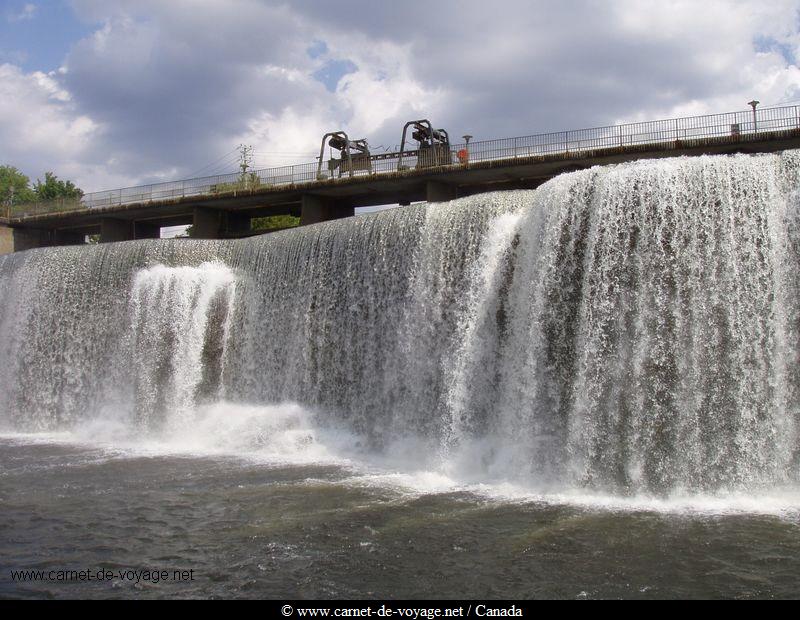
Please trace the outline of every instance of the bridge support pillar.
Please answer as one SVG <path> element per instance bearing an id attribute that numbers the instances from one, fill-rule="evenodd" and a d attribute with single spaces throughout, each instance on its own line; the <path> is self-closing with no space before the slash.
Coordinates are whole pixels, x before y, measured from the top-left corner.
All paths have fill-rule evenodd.
<path id="1" fill-rule="evenodd" d="M 0 255 L 9 254 L 15 252 L 14 233 L 14 229 L 0 224 Z"/>
<path id="2" fill-rule="evenodd" d="M 134 235 L 135 239 L 156 239 L 160 238 L 160 226 L 154 223 L 145 221 L 139 221 L 134 223 Z"/>
<path id="3" fill-rule="evenodd" d="M 426 184 L 426 201 L 430 203 L 435 202 L 443 202 L 452 200 L 457 198 L 457 188 L 438 181 L 428 181 Z"/>
<path id="4" fill-rule="evenodd" d="M 251 217 L 249 213 L 233 212 L 227 212 L 225 218 L 225 226 L 224 226 L 226 235 L 235 236 L 251 231 Z"/>
<path id="5" fill-rule="evenodd" d="M 66 230 L 55 230 L 52 234 L 52 243 L 57 246 L 78 245 L 86 244 L 85 235 L 77 232 Z"/>
<path id="6" fill-rule="evenodd" d="M 199 239 L 217 239 L 240 236 L 250 231 L 251 227 L 251 214 L 233 211 L 227 211 L 205 207 L 195 207 L 193 217 L 191 237 Z"/>
<path id="7" fill-rule="evenodd" d="M 222 213 L 220 210 L 203 207 L 194 207 L 193 220 L 191 235 L 192 238 L 203 239 L 219 239 L 221 235 L 222 223 Z"/>
<path id="8" fill-rule="evenodd" d="M 134 230 L 134 223 L 128 220 L 112 218 L 104 218 L 101 220 L 100 243 L 127 241 L 135 239 Z"/>
<path id="9" fill-rule="evenodd" d="M 310 194 L 304 194 L 302 197 L 301 214 L 301 226 L 352 216 L 354 215 L 354 207 L 337 204 L 335 200 L 331 198 Z"/>
<path id="10" fill-rule="evenodd" d="M 47 231 L 32 229 L 13 228 L 0 223 L 0 255 L 41 247 L 49 245 L 49 235 Z"/>

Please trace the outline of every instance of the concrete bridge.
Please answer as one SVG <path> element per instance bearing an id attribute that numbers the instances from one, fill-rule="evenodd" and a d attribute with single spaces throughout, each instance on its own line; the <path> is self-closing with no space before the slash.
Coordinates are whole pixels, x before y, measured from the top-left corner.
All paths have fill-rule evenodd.
<path id="1" fill-rule="evenodd" d="M 194 238 L 229 238 L 249 235 L 251 218 L 285 214 L 299 216 L 303 225 L 354 215 L 355 207 L 418 201 L 436 202 L 493 190 L 532 188 L 559 174 L 585 168 L 640 159 L 687 155 L 770 152 L 800 147 L 800 106 L 788 106 L 713 115 L 663 120 L 451 145 L 443 156 L 423 157 L 421 149 L 373 156 L 361 166 L 342 166 L 340 160 L 261 170 L 242 175 L 236 174 L 201 178 L 86 194 L 80 201 L 56 201 L 8 207 L 0 218 L 0 254 L 42 246 L 83 243 L 86 235 L 99 234 L 101 242 L 107 242 L 160 237 L 160 227 L 191 224 Z"/>

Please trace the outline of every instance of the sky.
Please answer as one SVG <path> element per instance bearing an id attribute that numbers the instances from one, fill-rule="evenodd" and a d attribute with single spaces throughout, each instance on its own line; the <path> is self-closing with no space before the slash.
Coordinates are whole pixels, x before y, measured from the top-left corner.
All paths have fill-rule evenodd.
<path id="1" fill-rule="evenodd" d="M 404 0 L 271 1 L 257 0 L 0 0 L 0 164 L 13 164 L 35 180 L 51 170 L 87 192 L 237 170 L 237 144 L 252 144 L 256 168 L 314 161 L 323 134 L 343 129 L 353 138 L 367 138 L 373 150 L 394 149 L 406 121 L 425 117 L 457 138 L 467 133 L 480 140 L 668 117 L 743 110 L 754 97 L 766 105 L 800 102 L 800 0 L 494 0 Z"/>

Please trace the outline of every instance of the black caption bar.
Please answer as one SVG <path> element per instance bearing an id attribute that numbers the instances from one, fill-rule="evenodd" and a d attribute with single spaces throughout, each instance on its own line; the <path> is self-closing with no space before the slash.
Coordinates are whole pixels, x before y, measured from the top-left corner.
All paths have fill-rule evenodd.
<path id="1" fill-rule="evenodd" d="M 364 618 L 402 620 L 425 620 L 455 618 L 502 618 L 527 617 L 532 610 L 528 602 L 498 601 L 410 601 L 274 601 L 270 603 L 276 615 L 294 620 L 315 619 Z"/>

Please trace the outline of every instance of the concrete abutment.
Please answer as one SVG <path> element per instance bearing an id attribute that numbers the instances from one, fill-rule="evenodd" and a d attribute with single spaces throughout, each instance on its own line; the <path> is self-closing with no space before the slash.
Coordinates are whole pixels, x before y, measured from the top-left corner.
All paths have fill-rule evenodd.
<path id="1" fill-rule="evenodd" d="M 42 247 L 64 245 L 76 245 L 85 243 L 84 235 L 67 231 L 49 230 L 13 227 L 0 223 L 0 255 Z"/>
<path id="2" fill-rule="evenodd" d="M 341 218 L 353 216 L 355 213 L 354 207 L 342 204 L 331 198 L 312 194 L 303 194 L 301 208 L 301 226 L 318 223 Z"/>
<path id="3" fill-rule="evenodd" d="M 436 181 L 427 181 L 426 186 L 426 201 L 430 203 L 435 202 L 444 202 L 452 200 L 458 197 L 457 187 Z"/>
<path id="4" fill-rule="evenodd" d="M 100 242 L 103 243 L 125 241 L 134 240 L 134 224 L 132 221 L 113 218 L 102 218 L 100 225 Z"/>
<path id="5" fill-rule="evenodd" d="M 195 207 L 193 211 L 193 220 L 191 232 L 191 237 L 199 239 L 216 239 L 239 236 L 250 231 L 252 215 L 248 213 L 228 211 L 206 207 Z"/>

